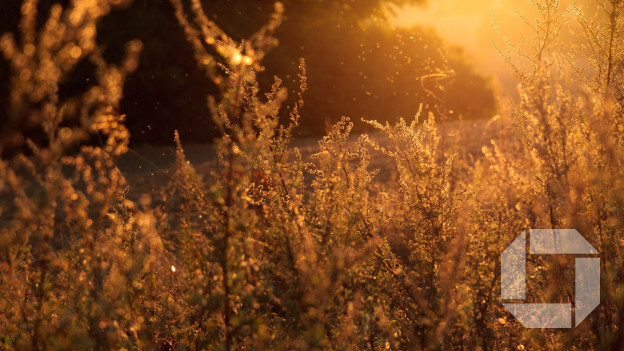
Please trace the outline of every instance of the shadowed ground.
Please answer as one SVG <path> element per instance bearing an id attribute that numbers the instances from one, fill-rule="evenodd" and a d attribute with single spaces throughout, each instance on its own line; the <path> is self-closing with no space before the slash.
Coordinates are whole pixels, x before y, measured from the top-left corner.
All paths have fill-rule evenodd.
<path id="1" fill-rule="evenodd" d="M 118 167 L 127 178 L 131 189 L 130 198 L 143 193 L 157 192 L 166 183 L 175 160 L 175 148 L 171 146 L 159 146 L 145 145 L 137 148 L 133 148 L 118 161 Z M 447 155 L 455 155 L 455 160 L 462 160 L 471 165 L 483 156 L 482 147 L 491 145 L 491 139 L 499 145 L 505 144 L 507 137 L 501 126 L 502 122 L 496 118 L 489 120 L 455 121 L 443 123 L 437 123 L 441 142 Z M 216 156 L 215 147 L 211 144 L 199 144 L 195 143 L 187 144 L 182 140 L 184 150 L 187 158 L 200 174 L 206 174 L 213 167 Z M 395 168 L 383 154 L 371 150 L 370 170 L 380 170 L 375 180 L 383 184 L 391 180 Z M 312 155 L 319 151 L 318 138 L 294 139 L 291 147 L 297 147 L 300 151 L 305 162 L 313 162 Z M 383 146 L 388 144 L 387 138 L 379 133 L 373 133 L 369 136 Z M 359 136 L 353 134 L 349 139 L 350 143 L 355 143 Z M 310 179 L 311 175 L 306 174 L 306 179 Z"/>

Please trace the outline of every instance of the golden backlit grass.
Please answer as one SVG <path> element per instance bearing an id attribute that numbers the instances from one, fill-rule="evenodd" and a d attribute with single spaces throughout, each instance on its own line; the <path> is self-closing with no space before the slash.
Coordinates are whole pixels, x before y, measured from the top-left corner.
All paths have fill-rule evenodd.
<path id="1" fill-rule="evenodd" d="M 520 101 L 504 105 L 491 123 L 499 126 L 498 139 L 482 147 L 482 157 L 447 148 L 433 115 L 420 115 L 389 126 L 368 120 L 382 136 L 349 137 L 353 123 L 347 117 L 331 127 L 311 158 L 305 160 L 292 142 L 306 88 L 305 63 L 301 60 L 299 101 L 290 108 L 290 124 L 279 125 L 278 114 L 286 95 L 278 77 L 268 94 L 260 93 L 254 72 L 266 51 L 276 44 L 272 34 L 279 24 L 282 8 L 278 5 L 270 22 L 245 43 L 233 41 L 202 13 L 199 0 L 188 6 L 173 0 L 176 13 L 208 76 L 219 85 L 221 95 L 208 99 L 214 122 L 223 134 L 215 141 L 216 159 L 208 172 L 198 172 L 187 159 L 177 133 L 176 160 L 167 182 L 151 193 L 134 194 L 135 201 L 128 200 L 128 185 L 115 163 L 126 150 L 129 136 L 117 109 L 125 76 L 136 67 L 140 43 L 129 43 L 127 59 L 118 67 L 105 63 L 95 45 L 96 23 L 116 1 L 74 1 L 67 10 L 55 5 L 44 27 L 35 31 L 35 0 L 23 4 L 20 41 L 3 35 L 0 45 L 13 70 L 10 119 L 27 119 L 44 130 L 45 139 L 2 158 L 0 165 L 0 341 L 5 349 L 398 349 L 620 349 L 624 343 L 623 284 L 624 184 L 623 1 L 601 1 L 605 15 L 593 22 L 578 12 L 564 12 L 554 0 L 536 1 L 538 41 L 519 51 L 503 50 L 518 80 Z M 528 228 L 577 228 L 601 254 L 601 306 L 579 327 L 569 331 L 524 329 L 501 307 L 499 295 L 499 254 L 520 232 Z M 59 102 L 58 81 L 82 59 L 90 59 L 97 67 L 97 83 L 78 98 Z M 569 301 L 560 288 L 531 270 L 528 296 L 553 302 Z M 570 54 L 557 36 L 559 25 L 576 20 L 587 41 Z M 372 153 L 384 158 L 392 172 L 381 186 L 370 163 Z M 562 270 L 561 261 L 544 262 L 537 256 L 534 263 L 554 273 Z M 13 140 L 2 140 L 2 147 L 18 145 L 23 132 L 15 128 Z M 94 134 L 102 143 L 87 143 Z"/>

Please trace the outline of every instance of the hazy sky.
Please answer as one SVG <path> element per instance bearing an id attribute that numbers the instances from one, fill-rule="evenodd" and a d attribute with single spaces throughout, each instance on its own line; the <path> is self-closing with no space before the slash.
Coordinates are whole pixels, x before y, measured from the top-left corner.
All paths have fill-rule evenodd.
<path id="1" fill-rule="evenodd" d="M 449 43 L 463 46 L 472 58 L 477 70 L 485 74 L 495 76 L 507 86 L 512 82 L 508 67 L 493 47 L 491 40 L 493 38 L 499 42 L 503 36 L 510 36 L 513 40 L 529 34 L 526 25 L 521 22 L 518 10 L 531 19 L 532 9 L 526 0 L 431 0 L 423 7 L 405 7 L 396 11 L 397 15 L 391 23 L 396 26 L 409 26 L 418 25 L 432 27 Z M 492 19 L 496 21 L 500 32 L 496 33 L 493 28 Z"/>

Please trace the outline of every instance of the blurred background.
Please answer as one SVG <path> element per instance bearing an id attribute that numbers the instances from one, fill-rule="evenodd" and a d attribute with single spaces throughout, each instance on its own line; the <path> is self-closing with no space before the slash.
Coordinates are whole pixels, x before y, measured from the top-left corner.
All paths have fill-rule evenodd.
<path id="1" fill-rule="evenodd" d="M 400 117 L 412 118 L 422 103 L 425 111 L 435 112 L 437 120 L 489 118 L 496 114 L 495 89 L 512 91 L 513 83 L 504 64 L 490 45 L 490 10 L 498 11 L 502 18 L 514 15 L 514 8 L 526 1 L 481 0 L 474 2 L 444 0 L 427 3 L 422 0 L 285 0 L 284 4 L 286 17 L 277 35 L 280 44 L 265 57 L 259 79 L 262 89 L 270 88 L 274 76 L 281 77 L 291 93 L 287 104 L 293 102 L 298 88 L 297 69 L 300 57 L 306 59 L 309 89 L 305 94 L 301 125 L 296 131 L 299 136 L 316 136 L 324 134 L 329 123 L 335 123 L 343 115 L 358 121 L 362 118 L 393 122 Z M 165 0 L 136 0 L 104 17 L 98 28 L 98 38 L 107 61 L 120 62 L 125 42 L 137 38 L 145 43 L 139 66 L 126 83 L 120 111 L 126 115 L 132 144 L 172 144 L 173 129 L 179 129 L 182 139 L 191 142 L 210 142 L 217 134 L 206 105 L 206 96 L 217 94 L 218 90 L 199 68 L 170 3 Z M 273 0 L 203 0 L 207 14 L 234 39 L 244 39 L 268 21 L 274 5 Z M 89 62 L 83 62 L 63 84 L 59 96 L 66 98 L 84 91 L 90 83 L 93 68 Z M 0 2 L 0 32 L 16 32 L 21 0 Z M 0 62 L 0 111 L 6 111 L 9 82 L 7 61 Z M 67 4 L 67 0 L 42 0 L 39 7 L 40 24 L 53 3 Z M 364 131 L 364 123 L 356 123 L 356 131 Z"/>

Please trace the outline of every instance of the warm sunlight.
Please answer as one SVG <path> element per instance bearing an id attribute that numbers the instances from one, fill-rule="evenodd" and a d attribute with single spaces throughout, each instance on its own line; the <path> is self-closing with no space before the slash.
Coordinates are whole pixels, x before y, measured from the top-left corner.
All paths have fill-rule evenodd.
<path id="1" fill-rule="evenodd" d="M 0 350 L 418 350 L 624 350 L 624 0 L 560 0 L 0 0 Z"/>
<path id="2" fill-rule="evenodd" d="M 514 15 L 516 9 L 527 4 L 526 0 L 477 0 L 473 1 L 455 0 L 437 0 L 421 6 L 393 7 L 393 13 L 395 14 L 390 23 L 398 27 L 424 26 L 433 28 L 445 39 L 451 44 L 458 45 L 466 49 L 473 59 L 477 67 L 481 72 L 498 77 L 503 80 L 508 82 L 510 77 L 504 62 L 492 46 L 491 39 L 498 34 L 493 32 L 492 13 L 496 14 L 494 18 L 501 23 L 501 30 L 507 35 L 513 34 L 515 28 L 523 28 L 513 21 L 509 21 L 509 17 Z"/>
<path id="3" fill-rule="evenodd" d="M 507 64 L 493 45 L 493 41 L 504 47 L 500 40 L 504 38 L 509 38 L 514 42 L 520 42 L 531 39 L 534 35 L 529 27 L 521 22 L 523 17 L 531 23 L 535 17 L 535 8 L 526 0 L 477 0 L 473 1 L 453 0 L 435 0 L 424 5 L 399 7 L 393 5 L 389 6 L 391 15 L 390 23 L 397 27 L 427 26 L 434 29 L 450 44 L 461 46 L 470 54 L 476 68 L 482 73 L 495 77 L 506 92 L 514 91 L 516 82 L 513 78 Z M 596 10 L 592 0 L 582 0 L 575 3 L 583 6 L 589 14 Z M 571 1 L 563 0 L 559 6 L 563 8 L 571 5 Z"/>

